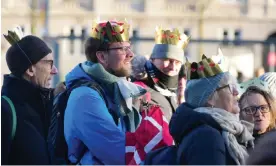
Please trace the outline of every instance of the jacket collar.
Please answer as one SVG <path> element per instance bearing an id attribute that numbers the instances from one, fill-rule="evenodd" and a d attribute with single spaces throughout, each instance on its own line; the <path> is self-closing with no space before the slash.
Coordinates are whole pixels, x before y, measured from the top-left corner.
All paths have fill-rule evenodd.
<path id="1" fill-rule="evenodd" d="M 200 113 L 193 110 L 196 108 L 194 108 L 190 105 L 186 103 L 182 103 L 177 109 L 175 113 L 173 115 L 170 122 L 170 132 L 172 136 L 175 140 L 177 142 L 181 141 L 182 137 L 190 132 L 194 129 L 202 125 L 207 125 L 219 130 L 221 130 L 221 128 L 219 124 L 213 119 L 211 115 Z"/>
<path id="2" fill-rule="evenodd" d="M 11 75 L 5 75 L 4 78 L 2 89 L 2 95 L 7 95 L 7 96 L 12 98 L 12 100 L 16 100 L 18 102 L 26 102 L 31 104 L 32 105 L 40 105 L 38 104 L 42 102 L 42 100 L 50 100 L 53 89 L 41 88 L 33 84 L 28 81 L 21 78 L 19 78 L 10 74 Z"/>

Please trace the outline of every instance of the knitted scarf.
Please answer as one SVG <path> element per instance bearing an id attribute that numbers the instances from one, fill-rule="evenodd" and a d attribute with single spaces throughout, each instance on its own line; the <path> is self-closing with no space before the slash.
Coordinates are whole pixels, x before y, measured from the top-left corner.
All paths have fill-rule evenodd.
<path id="1" fill-rule="evenodd" d="M 175 101 L 176 99 L 176 94 L 175 92 L 177 88 L 178 78 L 178 76 L 171 77 L 167 76 L 160 71 L 149 61 L 148 60 L 145 64 L 145 69 L 147 73 L 148 77 L 148 83 L 151 85 L 149 86 L 162 94 L 162 95 L 170 97 L 172 96 L 175 97 Z"/>
<path id="2" fill-rule="evenodd" d="M 102 65 L 98 63 L 85 62 L 81 64 L 81 66 L 86 73 L 92 77 L 95 81 L 99 82 L 102 87 L 110 96 L 117 107 L 113 108 L 115 112 L 119 114 L 119 116 L 123 118 L 124 121 L 126 126 L 126 130 L 129 131 L 134 132 L 138 126 L 141 120 L 139 113 L 133 106 L 132 103 L 133 103 L 133 99 L 138 97 L 141 96 L 146 93 L 146 90 L 139 86 L 130 82 L 129 82 L 124 78 L 120 78 L 115 76 L 106 71 Z"/>
<path id="3" fill-rule="evenodd" d="M 252 135 L 247 127 L 253 128 L 253 124 L 250 125 L 249 123 L 245 125 L 242 123 L 246 123 L 245 122 L 241 122 L 238 117 L 233 114 L 222 109 L 216 108 L 205 107 L 202 107 L 195 109 L 195 111 L 211 115 L 214 119 L 220 126 L 222 129 L 222 136 L 225 141 L 225 143 L 227 147 L 227 149 L 231 156 L 238 165 L 245 164 L 246 159 L 248 158 L 248 154 L 245 148 L 240 144 L 244 144 L 246 146 L 250 145 L 253 146 L 254 144 L 254 139 Z"/>

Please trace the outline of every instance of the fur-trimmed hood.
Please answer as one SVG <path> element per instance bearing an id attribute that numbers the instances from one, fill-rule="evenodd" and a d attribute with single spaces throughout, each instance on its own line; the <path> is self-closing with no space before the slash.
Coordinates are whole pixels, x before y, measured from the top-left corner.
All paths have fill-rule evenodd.
<path id="1" fill-rule="evenodd" d="M 134 57 L 131 63 L 132 63 L 132 72 L 131 76 L 137 80 L 143 80 L 147 79 L 147 73 L 145 67 L 146 62 L 149 61 L 146 57 L 141 55 L 138 55 Z"/>

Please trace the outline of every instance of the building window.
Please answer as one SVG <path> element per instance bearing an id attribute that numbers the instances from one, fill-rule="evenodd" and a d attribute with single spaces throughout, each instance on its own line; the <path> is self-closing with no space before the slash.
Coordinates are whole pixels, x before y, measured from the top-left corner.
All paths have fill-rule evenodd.
<path id="1" fill-rule="evenodd" d="M 81 30 L 81 54 L 84 54 L 85 52 L 85 47 L 84 49 L 85 41 L 85 40 L 87 36 L 87 28 L 85 27 L 84 26 Z"/>
<path id="2" fill-rule="evenodd" d="M 184 49 L 184 56 L 189 57 L 190 56 L 189 45 L 189 43 L 186 49 Z M 188 36 L 191 36 L 190 31 L 190 29 L 184 29 L 184 34 Z"/>
<path id="3" fill-rule="evenodd" d="M 241 44 L 240 40 L 241 42 L 241 30 L 240 29 L 236 29 L 234 33 L 235 46 L 236 45 L 240 45 Z"/>
<path id="4" fill-rule="evenodd" d="M 229 37 L 229 30 L 228 29 L 224 29 L 223 32 L 223 39 L 222 43 L 225 45 L 229 44 L 228 43 Z"/>
<path id="5" fill-rule="evenodd" d="M 188 36 L 190 36 L 190 29 L 184 29 L 184 34 Z"/>
<path id="6" fill-rule="evenodd" d="M 228 31 L 229 30 L 225 29 L 223 31 L 223 40 L 228 40 Z"/>
<path id="7" fill-rule="evenodd" d="M 234 33 L 235 39 L 236 40 L 240 40 L 241 38 L 241 30 L 240 29 L 236 29 Z"/>
<path id="8" fill-rule="evenodd" d="M 247 15 L 248 13 L 248 0 L 243 0 L 243 1 L 240 7 L 240 11 L 242 15 Z"/>
<path id="9" fill-rule="evenodd" d="M 75 32 L 74 28 L 71 28 L 70 30 L 70 34 L 69 39 L 70 37 L 69 41 L 70 39 L 70 54 L 73 55 L 74 51 L 74 44 L 75 36 Z"/>
<path id="10" fill-rule="evenodd" d="M 142 12 L 144 11 L 145 5 L 145 0 L 132 0 L 131 3 L 131 7 L 136 10 Z"/>

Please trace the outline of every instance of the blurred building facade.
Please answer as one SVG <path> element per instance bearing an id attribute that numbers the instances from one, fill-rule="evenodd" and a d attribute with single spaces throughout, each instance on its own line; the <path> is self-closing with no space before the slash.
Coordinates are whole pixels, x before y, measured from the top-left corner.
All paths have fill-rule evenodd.
<path id="1" fill-rule="evenodd" d="M 265 40 L 276 33 L 276 0 L 49 0 L 49 35 L 54 37 L 61 35 L 68 35 L 71 33 L 78 35 L 85 33 L 89 34 L 93 20 L 99 17 L 104 20 L 112 19 L 121 20 L 127 19 L 132 25 L 132 30 L 135 30 L 139 36 L 146 37 L 154 37 L 155 26 L 161 26 L 165 28 L 177 28 L 196 39 L 216 39 L 221 40 L 226 38 L 230 40 L 236 39 L 247 40 Z M 216 54 L 216 50 L 220 47 L 225 56 L 229 57 L 229 60 L 234 70 L 244 72 L 246 77 L 252 77 L 255 69 L 262 67 L 263 57 L 263 46 L 259 44 L 243 45 L 225 45 L 221 43 L 191 43 L 186 51 L 186 55 L 192 60 L 197 60 L 199 56 L 200 51 L 204 52 L 207 56 Z M 39 36 L 43 35 L 44 12 L 40 12 L 46 0 L 2 0 L 2 13 L 1 35 L 16 25 L 21 25 L 26 33 L 30 33 L 33 24 L 35 34 Z M 78 63 L 84 61 L 85 57 L 82 51 L 81 41 L 75 41 L 72 46 L 68 40 L 59 40 L 60 48 L 59 56 L 60 58 L 59 70 L 61 79 L 63 79 L 65 74 Z M 135 53 L 142 55 L 149 55 L 155 42 L 138 42 L 135 46 Z M 2 42 L 1 49 L 2 54 L 1 59 L 1 65 L 2 75 L 9 72 L 5 60 L 5 53 L 9 45 L 2 36 L 1 38 Z M 35 2 L 36 8 L 33 7 L 31 2 Z M 74 47 L 73 53 L 69 50 Z"/>

